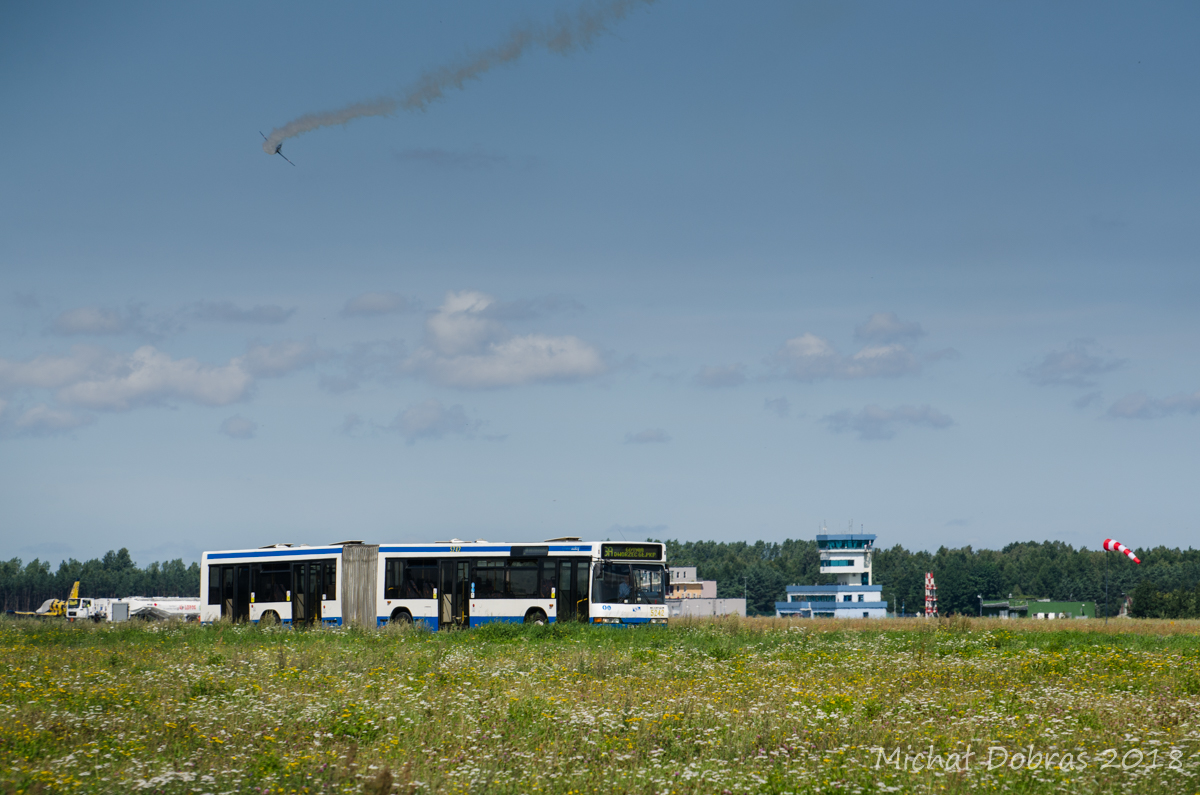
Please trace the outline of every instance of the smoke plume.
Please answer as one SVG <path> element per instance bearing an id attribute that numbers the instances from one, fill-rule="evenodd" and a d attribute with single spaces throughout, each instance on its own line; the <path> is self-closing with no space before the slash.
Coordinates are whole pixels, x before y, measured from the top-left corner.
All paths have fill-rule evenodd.
<path id="1" fill-rule="evenodd" d="M 611 24 L 624 18 L 639 6 L 651 4 L 655 0 L 609 0 L 585 7 L 572 14 L 563 14 L 552 24 L 544 26 L 531 26 L 514 30 L 503 43 L 470 56 L 461 63 L 441 67 L 425 73 L 411 86 L 397 95 L 354 103 L 335 110 L 305 114 L 273 130 L 264 141 L 263 148 L 267 154 L 274 154 L 277 146 L 288 139 L 322 127 L 347 124 L 355 119 L 378 116 L 389 116 L 400 110 L 423 110 L 431 103 L 441 98 L 451 89 L 463 89 L 468 81 L 478 79 L 492 68 L 517 61 L 531 48 L 543 47 L 557 54 L 564 54 L 588 45 Z"/>

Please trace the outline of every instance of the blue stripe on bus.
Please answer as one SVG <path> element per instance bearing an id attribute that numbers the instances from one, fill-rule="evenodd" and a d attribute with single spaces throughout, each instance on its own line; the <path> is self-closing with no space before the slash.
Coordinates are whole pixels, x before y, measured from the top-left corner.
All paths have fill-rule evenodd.
<path id="1" fill-rule="evenodd" d="M 470 627 L 475 628 L 492 623 L 524 623 L 524 616 L 481 616 L 470 618 Z M 555 617 L 548 617 L 547 622 L 551 624 L 555 622 Z"/>
<path id="2" fill-rule="evenodd" d="M 333 555 L 341 555 L 341 548 L 327 549 L 314 549 L 310 548 L 302 550 L 278 550 L 243 552 L 233 552 L 207 553 L 207 560 L 222 559 L 267 557 Z"/>
<path id="3" fill-rule="evenodd" d="M 326 618 L 321 620 L 323 624 L 329 626 L 343 626 L 343 618 Z M 280 622 L 282 626 L 290 627 L 293 623 L 291 619 L 282 619 Z M 256 625 L 260 623 L 261 619 L 254 619 L 250 622 Z"/>
<path id="4" fill-rule="evenodd" d="M 434 553 L 444 553 L 449 552 L 452 545 L 443 545 L 439 546 L 380 546 L 379 551 L 384 552 Z M 511 546 L 477 546 L 464 544 L 465 549 L 460 549 L 459 552 L 503 552 L 507 553 L 511 551 Z"/>
<path id="5" fill-rule="evenodd" d="M 486 616 L 476 617 L 472 616 L 470 619 L 470 627 L 475 628 L 492 623 L 523 623 L 525 617 L 521 616 Z"/>
<path id="6" fill-rule="evenodd" d="M 436 546 L 398 546 L 394 545 L 380 546 L 380 552 L 448 552 L 452 546 L 460 546 L 459 550 L 454 554 L 474 552 L 511 552 L 512 545 L 499 545 L 477 546 L 472 544 L 454 545 L 447 544 Z M 548 545 L 549 552 L 581 552 L 590 553 L 593 548 L 589 545 Z M 535 544 L 515 544 L 522 547 L 542 546 Z"/>
<path id="7" fill-rule="evenodd" d="M 340 555 L 343 551 L 342 547 L 272 550 L 260 550 L 241 552 L 219 552 L 207 553 L 206 557 L 211 560 L 219 559 L 331 555 Z M 447 553 L 454 545 L 447 544 L 434 546 L 380 546 L 378 551 L 392 553 L 398 552 L 415 553 Z M 513 545 L 499 545 L 477 546 L 463 543 L 455 554 L 474 552 L 510 553 Z M 551 552 L 579 552 L 588 553 L 592 552 L 592 546 L 586 545 L 549 545 L 547 549 Z M 520 546 L 539 546 L 525 544 Z"/>

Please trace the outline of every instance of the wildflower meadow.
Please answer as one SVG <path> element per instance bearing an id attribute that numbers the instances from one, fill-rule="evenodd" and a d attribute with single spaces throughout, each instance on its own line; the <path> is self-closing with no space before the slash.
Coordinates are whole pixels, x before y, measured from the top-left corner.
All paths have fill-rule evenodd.
<path id="1" fill-rule="evenodd" d="M 303 631 L 248 625 L 123 624 L 98 625 L 0 619 L 0 786 L 6 792 L 85 793 L 680 793 L 1071 792 L 1188 793 L 1200 791 L 1200 622 L 1110 621 L 891 620 L 854 622 L 732 618 L 626 630 L 570 624 L 535 627 L 500 625 L 469 631 L 318 629 Z"/>

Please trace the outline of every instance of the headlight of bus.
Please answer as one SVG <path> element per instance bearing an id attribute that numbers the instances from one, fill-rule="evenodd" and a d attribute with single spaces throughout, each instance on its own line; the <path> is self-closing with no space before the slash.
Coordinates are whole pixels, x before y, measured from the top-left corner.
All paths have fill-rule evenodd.
<path id="1" fill-rule="evenodd" d="M 594 623 L 611 624 L 620 624 L 622 619 L 618 618 L 613 618 L 597 617 L 593 619 Z"/>

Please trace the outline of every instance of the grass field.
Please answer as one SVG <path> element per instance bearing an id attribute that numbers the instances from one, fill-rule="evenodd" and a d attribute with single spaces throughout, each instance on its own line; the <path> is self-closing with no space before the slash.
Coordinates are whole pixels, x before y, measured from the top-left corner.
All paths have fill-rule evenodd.
<path id="1" fill-rule="evenodd" d="M 0 785 L 8 792 L 286 793 L 483 792 L 539 793 L 676 792 L 1077 792 L 1190 793 L 1200 791 L 1200 622 L 1052 622 L 977 620 L 836 622 L 737 619 L 625 631 L 575 625 L 542 627 L 498 626 L 468 632 L 289 630 L 223 625 L 77 625 L 0 619 Z"/>

